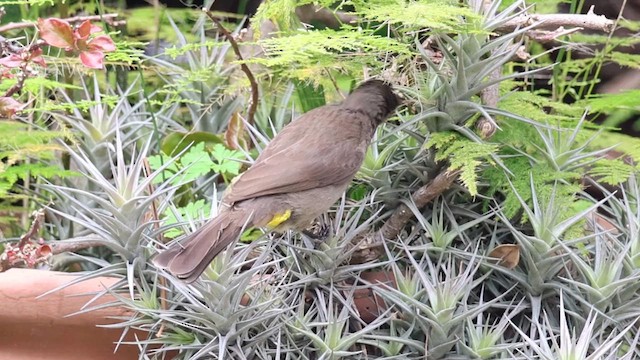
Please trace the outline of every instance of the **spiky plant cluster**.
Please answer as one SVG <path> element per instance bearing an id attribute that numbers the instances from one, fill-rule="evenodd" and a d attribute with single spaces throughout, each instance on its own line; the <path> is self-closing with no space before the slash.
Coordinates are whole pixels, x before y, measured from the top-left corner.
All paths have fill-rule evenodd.
<path id="1" fill-rule="evenodd" d="M 285 85 L 273 94 L 264 87 L 254 124 L 239 122 L 242 98 L 230 96 L 238 87 L 228 90 L 238 65 L 227 58 L 228 42 L 205 40 L 203 30 L 199 47 L 180 39 L 182 48 L 168 51 L 183 61 L 179 66 L 161 58 L 152 60 L 166 86 L 141 96 L 131 89 L 115 93 L 122 99 L 113 106 L 92 106 L 86 117 L 81 111 L 59 117 L 77 132 L 77 143 L 68 145 L 72 168 L 86 177 L 47 186 L 55 237 L 98 243 L 101 249 L 82 252 L 82 257 L 57 257 L 62 264 L 81 262 L 89 277 L 114 275 L 122 280 L 108 291 L 114 305 L 130 308 L 132 315 L 111 326 L 137 331 L 140 358 L 229 359 L 511 359 L 632 359 L 638 357 L 640 303 L 640 190 L 637 163 L 616 159 L 615 192 L 602 185 L 603 156 L 611 145 L 601 146 L 588 119 L 591 114 L 554 101 L 541 93 L 524 92 L 529 76 L 540 75 L 546 63 L 523 64 L 534 70 L 520 71 L 512 64 L 529 27 L 502 34 L 498 28 L 529 10 L 521 0 L 504 6 L 498 1 L 469 1 L 462 9 L 457 2 L 377 2 L 352 2 L 368 31 L 301 31 L 284 29 L 281 37 L 257 42 L 265 48 L 265 58 L 253 61 L 278 74 Z M 329 68 L 346 72 L 393 57 L 391 75 L 401 79 L 409 106 L 381 128 L 351 189 L 323 220 L 329 234 L 323 242 L 296 233 L 248 235 L 214 260 L 200 280 L 188 285 L 155 268 L 149 259 L 164 247 L 168 229 L 173 237 L 192 230 L 217 212 L 218 196 L 242 167 L 223 163 L 251 161 L 282 126 L 296 117 L 298 103 L 307 110 L 306 95 L 330 93 L 323 78 L 324 92 L 303 85 L 304 76 L 333 73 Z M 444 171 L 460 172 L 460 182 L 422 209 L 411 196 Z M 380 243 L 377 231 L 401 204 L 414 216 L 395 236 Z M 305 52 L 305 37 L 331 39 L 326 48 Z M 484 105 L 480 95 L 499 84 L 500 103 Z M 498 129 L 495 135 L 476 133 L 475 124 L 481 120 Z M 253 146 L 231 151 L 228 139 L 243 137 Z M 434 8 L 426 17 L 399 16 L 427 5 Z M 186 132 L 190 126 L 225 134 L 200 137 Z M 100 86 L 85 86 L 88 98 L 101 99 Z M 582 191 L 587 180 L 598 190 L 598 199 Z M 291 1 L 273 1 L 271 7 L 290 8 Z M 268 18 L 275 13 L 263 7 L 258 15 Z M 181 118 L 181 110 L 187 109 L 190 125 Z M 196 157 L 209 155 L 213 161 L 198 162 Z M 363 48 L 369 52 L 360 59 L 356 56 Z M 392 54 L 382 50 L 391 43 Z"/>

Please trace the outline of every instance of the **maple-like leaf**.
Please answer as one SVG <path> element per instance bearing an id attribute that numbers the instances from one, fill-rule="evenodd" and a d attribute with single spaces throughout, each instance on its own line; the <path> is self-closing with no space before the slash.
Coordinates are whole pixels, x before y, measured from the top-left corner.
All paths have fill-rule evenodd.
<path id="1" fill-rule="evenodd" d="M 50 18 L 48 19 L 38 19 L 38 28 L 40 32 L 40 37 L 49 45 L 67 50 L 73 49 L 75 44 L 74 33 L 69 23 L 63 20 L 55 18 Z"/>
<path id="2" fill-rule="evenodd" d="M 20 67 L 23 61 L 22 57 L 16 54 L 12 54 L 8 56 L 0 59 L 0 65 L 1 65 L 8 68 L 13 68 Z"/>
<path id="3" fill-rule="evenodd" d="M 62 48 L 68 51 L 76 51 L 80 53 L 79 57 L 82 64 L 89 68 L 96 69 L 103 69 L 104 53 L 114 51 L 116 47 L 112 39 L 107 35 L 91 36 L 94 34 L 102 31 L 101 27 L 94 25 L 88 20 L 81 23 L 75 30 L 71 28 L 69 23 L 60 19 L 50 18 L 52 19 L 38 19 L 38 25 L 42 38 L 51 46 Z M 36 59 L 31 60 L 36 62 Z"/>
<path id="4" fill-rule="evenodd" d="M 94 38 L 89 40 L 87 44 L 90 50 L 96 50 L 100 51 L 107 52 L 115 51 L 116 49 L 115 43 L 113 41 L 109 36 L 105 35 L 99 35 Z"/>
<path id="5" fill-rule="evenodd" d="M 1 65 L 7 68 L 16 68 L 20 67 L 24 64 L 30 62 L 37 64 L 41 66 L 46 66 L 44 59 L 42 56 L 42 49 L 38 48 L 36 48 L 29 50 L 25 50 L 20 54 L 12 54 L 6 57 L 0 59 L 0 65 Z"/>
<path id="6" fill-rule="evenodd" d="M 77 27 L 76 32 L 76 37 L 78 38 L 87 39 L 91 34 L 102 31 L 102 28 L 96 25 L 91 24 L 90 20 L 85 20 L 81 25 Z"/>
<path id="7" fill-rule="evenodd" d="M 82 64 L 89 68 L 96 69 L 102 69 L 104 66 L 103 62 L 104 54 L 100 51 L 82 51 L 80 54 L 80 60 Z"/>

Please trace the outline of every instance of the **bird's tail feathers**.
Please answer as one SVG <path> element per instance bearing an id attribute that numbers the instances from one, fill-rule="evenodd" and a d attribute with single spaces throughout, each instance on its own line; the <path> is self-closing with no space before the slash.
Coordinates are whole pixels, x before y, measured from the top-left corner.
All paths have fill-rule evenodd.
<path id="1" fill-rule="evenodd" d="M 222 213 L 197 230 L 155 257 L 153 261 L 156 266 L 167 270 L 177 277 L 187 282 L 193 282 L 201 275 L 213 259 L 230 244 L 239 238 L 244 229 L 252 226 L 252 214 L 242 211 L 232 211 Z"/>

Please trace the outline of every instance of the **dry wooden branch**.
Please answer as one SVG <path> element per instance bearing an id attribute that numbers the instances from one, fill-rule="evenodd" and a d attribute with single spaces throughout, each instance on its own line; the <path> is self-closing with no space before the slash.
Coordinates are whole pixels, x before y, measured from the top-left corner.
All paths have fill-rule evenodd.
<path id="1" fill-rule="evenodd" d="M 391 216 L 376 233 L 362 238 L 358 238 L 353 243 L 356 249 L 351 259 L 351 263 L 364 263 L 379 258 L 383 253 L 383 242 L 388 239 L 394 239 L 398 237 L 405 226 L 415 215 L 407 204 L 400 204 L 393 212 Z M 439 174 L 429 183 L 421 187 L 411 195 L 411 200 L 419 210 L 441 194 L 450 188 L 459 175 L 459 171 L 445 170 Z"/>
<path id="2" fill-rule="evenodd" d="M 55 241 L 49 243 L 51 247 L 52 251 L 51 255 L 55 255 L 67 252 L 76 252 L 82 250 L 94 247 L 104 246 L 104 242 L 100 240 L 99 236 L 87 236 L 85 237 L 80 237 L 76 238 L 68 239 L 64 241 Z"/>
<path id="3" fill-rule="evenodd" d="M 43 209 L 41 209 L 36 211 L 32 214 L 33 218 L 34 218 L 31 225 L 29 229 L 20 239 L 17 245 L 17 247 L 21 249 L 28 243 L 33 239 L 37 237 L 39 231 L 42 223 L 44 219 L 45 214 Z"/>
<path id="4" fill-rule="evenodd" d="M 410 196 L 417 209 L 419 209 L 423 207 L 445 191 L 449 189 L 459 174 L 459 171 L 453 171 L 445 170 L 439 174 L 429 183 L 421 187 Z M 391 217 L 387 220 L 379 231 L 383 238 L 388 239 L 392 239 L 396 238 L 407 223 L 414 215 L 409 206 L 405 204 L 401 204 L 394 211 Z"/>
<path id="5" fill-rule="evenodd" d="M 596 15 L 592 6 L 586 14 L 524 14 L 516 17 L 506 22 L 495 30 L 499 32 L 510 32 L 517 28 L 521 28 L 533 26 L 537 29 L 556 29 L 562 27 L 571 27 L 583 29 L 587 29 L 601 31 L 608 33 L 612 32 L 615 27 L 615 21 L 607 18 L 603 15 Z"/>

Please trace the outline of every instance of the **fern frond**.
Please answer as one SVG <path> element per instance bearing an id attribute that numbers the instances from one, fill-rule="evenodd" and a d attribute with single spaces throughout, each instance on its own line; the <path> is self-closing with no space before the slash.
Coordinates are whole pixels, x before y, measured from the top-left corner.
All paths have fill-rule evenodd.
<path id="1" fill-rule="evenodd" d="M 602 159 L 593 163 L 591 168 L 589 169 L 588 174 L 593 177 L 599 182 L 600 182 L 612 185 L 617 185 L 628 180 L 638 169 L 620 159 Z"/>
<path id="2" fill-rule="evenodd" d="M 393 39 L 375 35 L 371 30 L 345 28 L 340 31 L 328 29 L 315 31 L 299 32 L 290 36 L 266 39 L 259 42 L 265 52 L 265 57 L 245 60 L 245 63 L 256 63 L 264 65 L 284 76 L 304 80 L 318 81 L 318 77 L 324 75 L 327 69 L 342 72 L 353 72 L 360 71 L 363 65 L 367 65 L 374 69 L 379 69 L 385 64 L 379 61 L 380 54 L 394 53 L 400 56 L 405 55 L 409 56 L 411 52 L 408 46 Z"/>
<path id="3" fill-rule="evenodd" d="M 591 145 L 595 147 L 604 148 L 612 146 L 610 145 L 615 145 L 615 150 L 622 152 L 633 160 L 636 164 L 640 164 L 640 139 L 620 133 L 608 132 L 602 132 L 593 141 Z"/>
<path id="4" fill-rule="evenodd" d="M 609 52 L 606 57 L 611 61 L 616 63 L 624 67 L 627 67 L 635 69 L 640 69 L 640 54 L 635 54 L 613 51 Z"/>
<path id="5" fill-rule="evenodd" d="M 500 108 L 506 110 L 515 114 L 527 117 L 537 122 L 572 127 L 577 124 L 583 112 L 583 108 L 555 101 L 549 98 L 533 92 L 525 91 L 518 91 L 507 95 L 500 100 Z M 594 129 L 598 126 L 590 126 Z M 588 122 L 585 126 L 589 126 Z"/>
<path id="6" fill-rule="evenodd" d="M 627 109 L 640 111 L 640 103 L 638 99 L 640 99 L 640 90 L 632 89 L 633 90 L 628 90 L 618 93 L 600 95 L 596 97 L 581 101 L 581 105 L 583 105 L 589 109 L 590 113 L 605 113 L 607 114 L 622 109 Z"/>
<path id="7" fill-rule="evenodd" d="M 483 164 L 492 163 L 491 156 L 497 152 L 498 148 L 497 144 L 483 143 L 475 142 L 455 132 L 441 132 L 432 134 L 426 145 L 427 148 L 433 148 L 437 150 L 435 158 L 436 161 L 449 160 L 449 169 L 453 171 L 460 170 L 460 178 L 462 182 L 467 188 L 472 196 L 478 195 L 477 185 L 478 179 L 477 169 Z"/>
<path id="8" fill-rule="evenodd" d="M 505 216 L 512 219 L 521 211 L 522 205 L 518 196 L 527 204 L 531 204 L 533 194 L 531 188 L 535 189 L 537 197 L 543 202 L 549 200 L 554 192 L 554 201 L 569 210 L 574 206 L 575 196 L 581 189 L 578 180 L 582 174 L 576 172 L 560 171 L 543 162 L 533 163 L 526 156 L 511 156 L 503 159 L 504 164 L 516 175 L 508 179 L 502 169 L 495 167 L 489 167 L 483 173 L 483 181 L 490 185 L 485 195 L 494 197 L 497 192 L 502 192 L 505 196 L 502 206 Z M 523 217 L 520 221 L 524 222 L 528 219 Z M 549 186 L 555 182 L 556 186 Z M 574 215 L 571 211 L 566 212 Z"/>
<path id="9" fill-rule="evenodd" d="M 386 4 L 374 4 L 357 10 L 365 18 L 376 21 L 402 24 L 404 27 L 421 29 L 428 28 L 436 32 L 456 32 L 474 30 L 469 28 L 469 24 L 476 23 L 480 23 L 481 16 L 467 7 L 460 6 L 458 1 L 422 1 L 420 2 L 413 1 L 409 2 L 390 2 Z"/>

